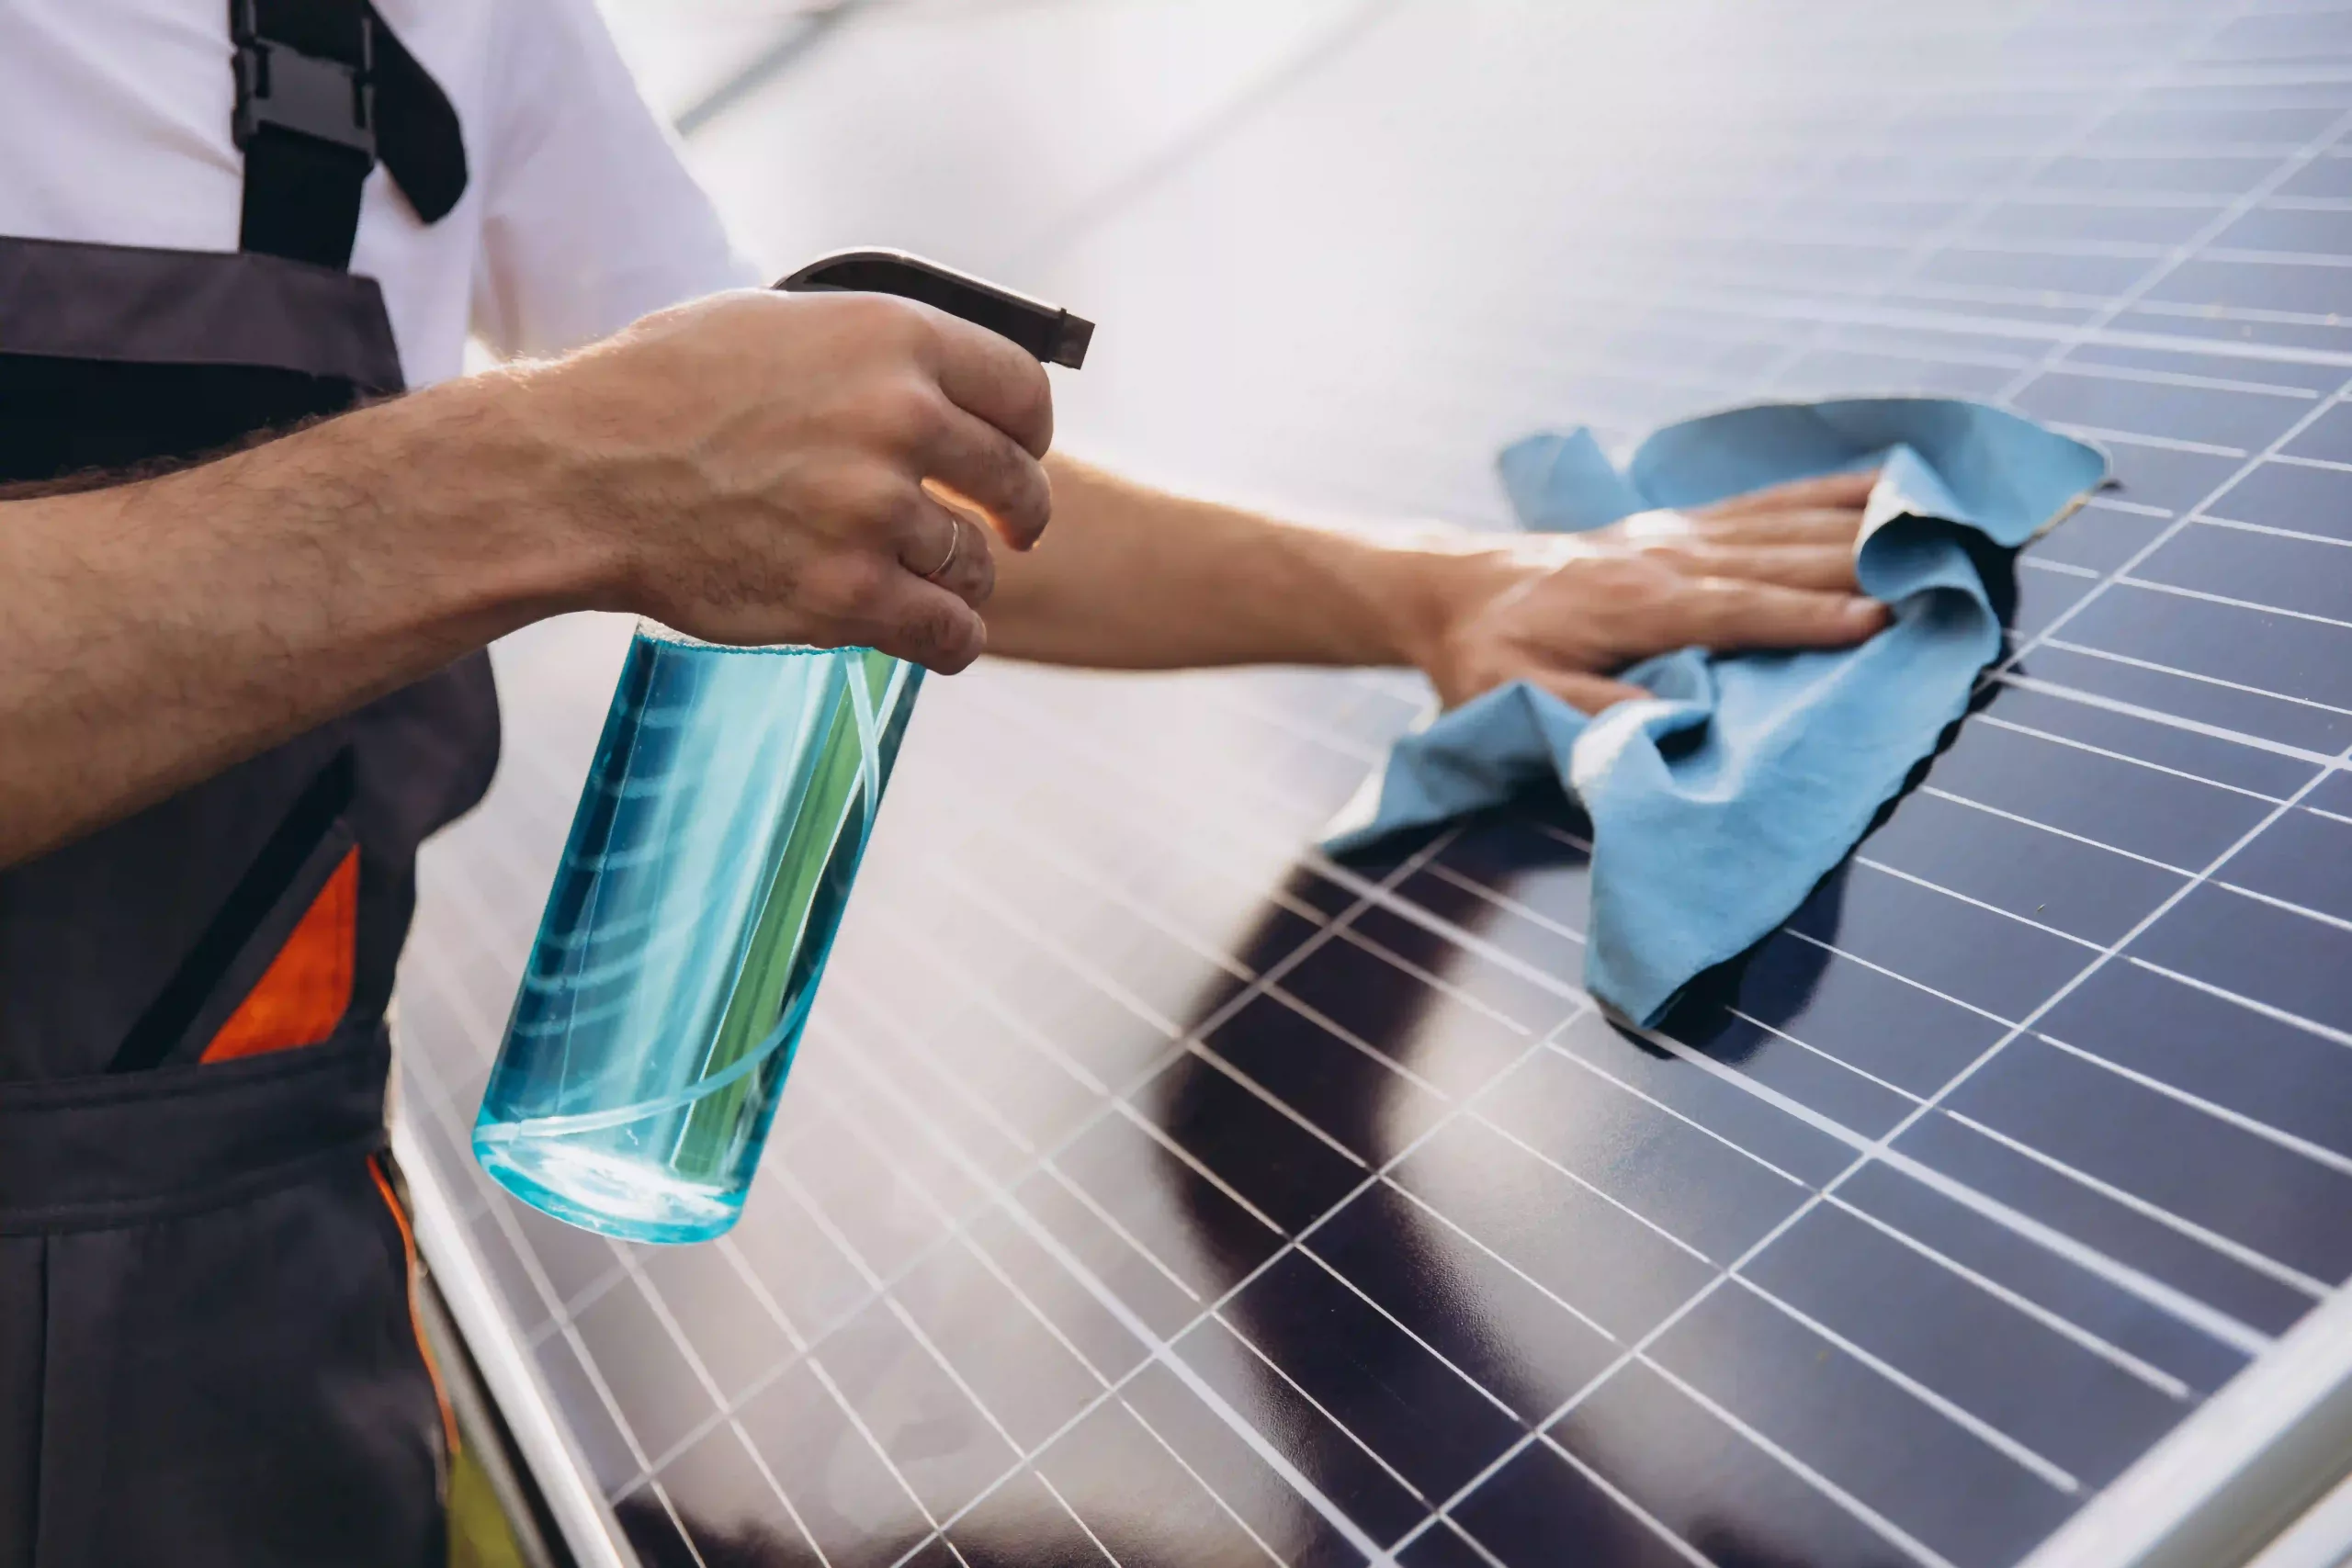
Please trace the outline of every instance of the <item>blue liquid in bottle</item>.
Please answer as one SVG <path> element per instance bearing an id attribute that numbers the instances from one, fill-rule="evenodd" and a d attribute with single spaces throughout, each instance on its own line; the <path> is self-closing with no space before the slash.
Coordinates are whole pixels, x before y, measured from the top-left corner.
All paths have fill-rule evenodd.
<path id="1" fill-rule="evenodd" d="M 647 623 L 634 637 L 473 1134 L 477 1158 L 502 1185 L 547 1213 L 606 1235 L 652 1243 L 700 1240 L 726 1232 L 738 1217 L 920 684 L 922 670 L 869 649 L 733 649 L 700 644 Z"/>

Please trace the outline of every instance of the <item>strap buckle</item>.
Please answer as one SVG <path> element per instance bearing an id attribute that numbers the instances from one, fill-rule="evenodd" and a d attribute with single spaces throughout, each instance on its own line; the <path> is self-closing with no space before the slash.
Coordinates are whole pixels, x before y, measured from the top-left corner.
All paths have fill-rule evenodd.
<path id="1" fill-rule="evenodd" d="M 376 155 L 373 73 L 374 19 L 363 13 L 359 20 L 360 60 L 358 64 L 307 53 L 288 43 L 264 36 L 259 27 L 256 0 L 234 0 L 232 14 L 235 100 L 232 131 L 235 144 L 243 152 L 264 128 L 273 128 L 349 149 L 373 161 Z"/>

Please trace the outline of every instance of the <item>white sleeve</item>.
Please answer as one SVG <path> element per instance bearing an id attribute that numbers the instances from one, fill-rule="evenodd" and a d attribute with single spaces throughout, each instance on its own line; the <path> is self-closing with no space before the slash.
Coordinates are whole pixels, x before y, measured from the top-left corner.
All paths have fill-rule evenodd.
<path id="1" fill-rule="evenodd" d="M 605 335 L 649 311 L 720 289 L 761 283 L 753 265 L 734 245 L 709 198 L 684 166 L 674 139 L 644 101 L 591 0 L 494 0 L 499 14 L 489 77 L 487 131 L 473 146 L 474 176 L 485 185 L 481 242 L 473 284 L 473 329 L 502 355 L 551 355 Z"/>

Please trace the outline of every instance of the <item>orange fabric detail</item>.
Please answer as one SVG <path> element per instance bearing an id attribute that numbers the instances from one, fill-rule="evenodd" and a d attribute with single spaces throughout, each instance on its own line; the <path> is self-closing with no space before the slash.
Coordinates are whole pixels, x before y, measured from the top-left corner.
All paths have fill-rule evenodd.
<path id="1" fill-rule="evenodd" d="M 413 1335 L 435 1393 L 448 1456 L 454 1457 L 458 1452 L 459 1441 L 456 1419 L 438 1368 L 426 1341 L 417 1301 L 416 1288 L 418 1259 L 412 1226 L 384 1171 L 380 1156 L 368 1156 L 368 1170 L 400 1234 L 407 1272 L 408 1295 Z"/>
<path id="2" fill-rule="evenodd" d="M 356 847 L 344 856 L 250 994 L 210 1040 L 200 1059 L 209 1064 L 320 1043 L 334 1031 L 349 1007 L 354 982 L 357 908 L 358 854 Z"/>

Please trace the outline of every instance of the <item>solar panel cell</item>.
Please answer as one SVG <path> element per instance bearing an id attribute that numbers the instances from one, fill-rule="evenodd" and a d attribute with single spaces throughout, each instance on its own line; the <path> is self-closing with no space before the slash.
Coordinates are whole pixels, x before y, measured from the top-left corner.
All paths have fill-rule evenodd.
<path id="1" fill-rule="evenodd" d="M 733 1262 L 729 1248 L 672 1248 L 641 1257 L 639 1275 L 666 1325 L 693 1353 L 700 1375 L 723 1404 L 741 1397 L 760 1377 L 781 1366 L 796 1349 L 788 1332 Z"/>
<path id="2" fill-rule="evenodd" d="M 2352 1032 L 2352 931 L 2248 897 L 2232 889 L 2209 886 L 2198 888 L 2132 945 L 2132 955 L 2340 1033 Z"/>
<path id="3" fill-rule="evenodd" d="M 1193 1156 L 1224 1186 L 1284 1234 L 1294 1235 L 1334 1206 L 1362 1179 L 1363 1165 L 1226 1072 L 1195 1055 L 1173 1063 L 1140 1097 L 1146 1111 L 1184 1153 Z M 1366 1080 L 1379 1070 L 1367 1064 Z M 1369 1085 L 1375 1095 L 1385 1085 Z"/>
<path id="4" fill-rule="evenodd" d="M 1557 1168 L 1481 1122 L 1457 1121 L 1442 1129 L 1394 1170 L 1394 1181 L 1408 1193 L 1619 1341 L 1630 1340 L 1647 1331 L 1715 1273 L 1702 1258 Z"/>
<path id="5" fill-rule="evenodd" d="M 522 1243 L 546 1282 L 556 1308 L 568 1313 L 618 1277 L 621 1268 L 617 1254 L 605 1238 L 557 1223 L 536 1211 L 518 1205 L 511 1212 Z"/>
<path id="6" fill-rule="evenodd" d="M 2089 956 L 2079 944 L 1937 888 L 1859 863 L 1850 863 L 1827 889 L 1817 892 L 1789 920 L 1787 928 L 1892 972 L 1951 999 L 2013 1021 L 2024 1017 L 2081 967 Z"/>
<path id="7" fill-rule="evenodd" d="M 1469 1543 L 1468 1539 L 1453 1528 L 1441 1526 L 1416 1539 L 1399 1554 L 1398 1561 L 1408 1568 L 1485 1568 L 1489 1560 Z"/>
<path id="8" fill-rule="evenodd" d="M 883 1568 L 912 1551 L 931 1531 L 911 1493 L 871 1438 L 858 1427 L 816 1359 L 803 1359 L 761 1389 L 738 1409 L 735 1419 L 765 1476 L 774 1481 L 788 1508 L 768 1511 L 764 1517 L 777 1539 L 789 1540 L 784 1522 L 811 1543 L 828 1564 Z"/>
<path id="9" fill-rule="evenodd" d="M 2168 1388 L 1983 1290 L 1955 1290 L 1951 1269 L 1841 1208 L 1815 1208 L 1742 1270 L 1773 1299 L 1892 1367 L 2091 1486 L 2109 1481 L 2178 1419 L 2178 1399 Z"/>
<path id="10" fill-rule="evenodd" d="M 1674 1241 L 1713 1262 L 1727 1265 L 1766 1236 L 1795 1210 L 1806 1191 L 1801 1183 L 1700 1128 L 1549 1050 L 1534 1053 L 1497 1087 L 1483 1118 L 1548 1162 Z"/>
<path id="11" fill-rule="evenodd" d="M 1945 1100 L 1951 1113 L 2005 1135 L 2089 1179 L 2151 1205 L 2164 1215 L 2241 1248 L 2250 1265 L 2278 1264 L 2278 1276 L 2319 1290 L 2352 1272 L 2351 1175 L 2301 1156 L 2184 1102 L 2039 1040 L 2019 1040 Z"/>
<path id="12" fill-rule="evenodd" d="M 1139 1121 L 1114 1115 L 1096 1122 L 1056 1159 L 1057 1169 L 1068 1179 L 1073 1193 L 1123 1233 L 1150 1261 L 1176 1280 L 1196 1302 L 1208 1302 L 1279 1250 L 1283 1237 L 1278 1222 L 1253 1207 L 1237 1187 L 1148 1135 Z M 1331 1168 L 1317 1165 L 1310 1168 L 1320 1178 Z"/>
<path id="13" fill-rule="evenodd" d="M 1385 1148 L 1399 1146 L 1433 1126 L 1448 1110 L 1448 1099 L 1423 1080 L 1362 1044 L 1346 1039 L 1274 995 L 1261 995 L 1209 1035 L 1205 1043 L 1217 1058 L 1282 1101 L 1283 1106 L 1340 1145 L 1360 1162 L 1376 1161 Z"/>
<path id="14" fill-rule="evenodd" d="M 1472 1534 L 1492 1542 L 1514 1564 L 1540 1565 L 1551 1542 L 1590 1540 L 1603 1562 L 1685 1564 L 1692 1560 L 1829 1568 L 1881 1568 L 1912 1560 L 1904 1548 L 1733 1424 L 1733 1418 L 1650 1365 L 1635 1362 L 1610 1379 L 1546 1432 L 1558 1450 L 1529 1448 L 1457 1509 Z M 1643 1517 L 1629 1518 L 1601 1507 L 1596 1480 L 1616 1490 Z M 1670 1531 L 1679 1544 L 1658 1541 Z"/>
<path id="15" fill-rule="evenodd" d="M 2013 690 L 2000 694 L 1933 768 L 1927 787 L 1981 812 L 2002 812 L 2036 826 L 2177 869 L 2207 863 L 2258 823 L 2273 803 L 2269 797 L 2199 776 L 2183 764 L 2210 765 L 2214 754 L 2233 750 L 2199 736 L 2160 731 L 2136 719 Z M 2155 756 L 2139 756 L 2125 749 L 2135 745 Z"/>
<path id="16" fill-rule="evenodd" d="M 1701 1070 L 1645 1041 L 1633 1042 L 1595 1014 L 1586 1014 L 1561 1032 L 1560 1046 L 1571 1058 L 1607 1080 L 1732 1144 L 1770 1168 L 1815 1188 L 1826 1182 L 1850 1162 L 1851 1147 L 1827 1127 L 1753 1093 L 1728 1066 L 1721 1074 Z M 1860 965 L 1833 964 L 1822 969 L 1815 1000 L 1837 990 L 1842 978 L 1868 983 L 1880 978 Z M 1746 1066 L 1736 1053 L 1717 1047 L 1678 1021 L 1675 1030 L 1698 1041 L 1717 1063 Z M 1801 1027 L 1816 1039 L 1824 1032 L 1820 1025 L 1791 1022 L 1777 1027 Z M 1860 1131 L 1853 1122 L 1841 1120 L 1836 1124 L 1847 1132 Z M 1961 1064 L 1957 1061 L 1936 1077 L 1939 1083 Z M 1900 1116 L 1889 1115 L 1884 1124 L 1890 1128 Z"/>
<path id="17" fill-rule="evenodd" d="M 549 1322 L 549 1309 L 540 1290 L 500 1224 L 503 1216 L 493 1211 L 479 1214 L 467 1227 L 469 1251 L 480 1262 L 498 1294 L 508 1318 L 520 1335 L 532 1336 Z"/>
<path id="18" fill-rule="evenodd" d="M 2337 922 L 2352 926 L 2352 883 L 2340 873 L 2352 860 L 2352 824 L 2299 807 L 2283 814 L 2231 861 L 2221 874 L 2233 889 L 2287 902 Z"/>
<path id="19" fill-rule="evenodd" d="M 1296 1250 L 1284 1255 L 1235 1297 L 1226 1314 L 1255 1342 L 1278 1358 L 1285 1377 L 1355 1437 L 1422 1498 L 1442 1498 L 1475 1479 L 1521 1433 L 1524 1425 L 1464 1375 L 1319 1262 Z"/>
<path id="20" fill-rule="evenodd" d="M 679 1338 L 667 1331 L 633 1278 L 621 1278 L 574 1313 L 571 1326 L 589 1363 L 596 1368 L 619 1409 L 637 1452 L 649 1460 L 662 1457 L 718 1414 L 714 1396 L 685 1359 Z"/>
<path id="21" fill-rule="evenodd" d="M 2290 617 L 2245 604 L 2222 602 L 2120 582 L 2087 604 L 2067 622 L 2066 637 L 2098 650 L 2147 661 L 2185 674 L 2248 688 L 2264 696 L 2319 706 L 2339 716 L 2352 709 L 2352 626 Z M 2293 733 L 2324 743 L 2332 730 L 2299 728 Z M 2273 718 L 2265 729 L 2287 728 L 2287 724 Z"/>
<path id="22" fill-rule="evenodd" d="M 2342 1162 L 2352 1154 L 2352 1059 L 2338 1043 L 2301 1025 L 2256 1011 L 2133 962 L 2106 965 L 2042 1020 L 2039 1030 L 2049 1037 L 2314 1147 Z"/>
<path id="23" fill-rule="evenodd" d="M 1786 1101 L 1801 1113 L 1820 1117 L 1848 1132 L 1871 1139 L 1893 1131 L 1913 1109 L 1915 1100 L 1899 1088 L 1770 1019 L 1713 1005 L 1702 997 L 1694 997 L 1662 1021 L 1662 1032 L 1754 1088 Z M 1840 955 L 1791 946 L 1758 954 L 1744 969 L 1747 975 L 1768 964 L 1782 964 L 1805 975 L 1817 972 Z M 1918 993 L 1928 1004 L 1942 999 Z"/>
<path id="24" fill-rule="evenodd" d="M 1906 798 L 1887 823 L 1866 839 L 1858 852 L 1873 863 L 1976 900 L 2011 916 L 2100 948 L 2120 939 L 2187 882 L 2187 874 L 2048 831 L 2015 816 L 1998 816 L 1940 795 L 1921 794 Z"/>
<path id="25" fill-rule="evenodd" d="M 1959 1563 L 2007 1563 L 2018 1558 L 2070 1511 L 2048 1463 L 2028 1468 L 2030 1452 L 2013 1441 L 1996 1446 L 1989 1428 L 1962 1427 L 1903 1386 L 1745 1284 L 1732 1284 L 1707 1295 L 1657 1341 L 1649 1355 L 1661 1371 L 1847 1495 L 1895 1530 Z"/>
<path id="26" fill-rule="evenodd" d="M 839 1397 L 932 1520 L 944 1519 L 961 1510 L 1016 1462 L 1020 1452 L 948 1366 L 885 1300 L 870 1304 L 825 1340 L 816 1358 Z"/>
<path id="27" fill-rule="evenodd" d="M 1204 1403 L 1219 1403 L 1249 1415 L 1251 1427 L 1272 1452 L 1266 1459 L 1291 1468 L 1323 1499 L 1376 1540 L 1394 1540 L 1423 1517 L 1422 1502 L 1407 1480 L 1360 1434 L 1351 1432 L 1295 1379 L 1272 1364 L 1264 1348 L 1239 1335 L 1220 1318 L 1211 1317 L 1178 1339 L 1172 1348 L 1189 1375 L 1184 1380 Z"/>
<path id="28" fill-rule="evenodd" d="M 2283 451 L 2292 457 L 2337 463 L 2352 462 L 2352 407 L 2339 402 L 2324 411 L 2312 423 L 2285 445 Z"/>
<path id="29" fill-rule="evenodd" d="M 2290 9 L 2280 14 L 2241 17 L 2230 22 L 2203 51 L 2210 59 L 2241 61 L 2266 61 L 2343 58 L 2352 55 L 2352 39 L 2347 39 L 2339 13 L 2324 10 L 2300 15 Z"/>
<path id="30" fill-rule="evenodd" d="M 1101 1285 L 1119 1308 L 1114 1319 L 1130 1337 L 1172 1335 L 1197 1315 L 1202 1295 L 1106 1213 L 1091 1205 L 1057 1171 L 1032 1178 L 1020 1190 L 1021 1205 L 1010 1230 L 1038 1247 L 1074 1280 L 1073 1298 L 1095 1299 L 1094 1285 Z M 1250 1222 L 1235 1225 L 1228 1237 L 1237 1264 L 1246 1258 L 1250 1267 L 1271 1254 L 1273 1245 Z M 1124 1344 L 1115 1343 L 1096 1352 L 1114 1363 L 1123 1359 Z M 1214 1219 L 1231 1219 L 1221 1203 L 1212 1211 Z"/>
<path id="31" fill-rule="evenodd" d="M 1839 1189 L 1835 1207 L 1914 1251 L 1940 1269 L 2177 1400 L 2216 1389 L 2245 1364 L 2245 1357 L 2168 1311 L 2132 1280 L 2040 1245 L 1997 1211 L 1962 1201 L 1914 1175 L 1877 1164 L 1864 1168 Z"/>
<path id="32" fill-rule="evenodd" d="M 990 1494 L 948 1533 L 954 1551 L 942 1551 L 943 1562 L 960 1562 L 968 1568 L 1040 1564 L 1057 1568 L 1094 1568 L 1112 1561 L 1087 1526 L 1067 1505 L 1067 1499 L 1034 1472 L 1018 1478 Z"/>
<path id="33" fill-rule="evenodd" d="M 2248 604 L 2352 626 L 2352 556 L 2346 545 L 2228 529 L 2192 522 L 2132 569 L 2134 578 L 2226 597 Z"/>
<path id="34" fill-rule="evenodd" d="M 664 1568 L 695 1561 L 694 1551 L 650 1483 L 638 1487 L 616 1505 L 616 1517 L 628 1548 L 640 1562 Z M 714 1529 L 705 1530 L 715 1546 L 722 1540 Z"/>
<path id="35" fill-rule="evenodd" d="M 2016 395 L 2018 407 L 2045 420 L 2146 436 L 2188 441 L 2252 450 L 2261 448 L 2281 434 L 2308 410 L 2309 399 L 2288 389 L 2260 391 L 2207 385 L 2186 385 L 2075 370 L 2046 375 Z M 2219 379 L 2227 367 L 2183 364 L 2171 374 Z M 2135 258 L 2128 265 L 2134 275 L 2145 269 L 2146 258 Z M 2028 254 L 2018 259 L 2039 265 L 2051 258 Z"/>
<path id="36" fill-rule="evenodd" d="M 747 1204 L 746 1213 L 758 1213 L 758 1224 L 741 1224 L 725 1245 L 740 1258 L 768 1304 L 780 1313 L 794 1335 L 804 1341 L 836 1325 L 867 1296 L 866 1276 L 843 1246 L 826 1232 L 802 1195 L 772 1175 L 762 1178 Z"/>
<path id="37" fill-rule="evenodd" d="M 2046 684 L 2036 690 L 2006 690 L 1987 706 L 1992 716 L 2025 715 L 2010 721 L 2275 801 L 2308 784 L 2314 770 L 2352 735 L 2345 716 L 2331 709 L 2119 656 L 2070 639 L 2071 627 L 2064 627 L 2013 665 L 2016 673 Z M 2139 811 L 2128 788 L 2117 795 L 2118 815 Z"/>
<path id="38" fill-rule="evenodd" d="M 2159 1305 L 2180 1311 L 2185 1302 L 2208 1305 L 2227 1316 L 2224 1325 L 2190 1309 L 2189 1319 L 2249 1347 L 2285 1330 L 2312 1305 L 2312 1295 L 2258 1266 L 2212 1247 L 2146 1205 L 2127 1201 L 2129 1196 L 2086 1182 L 2050 1158 L 2018 1145 L 1992 1129 L 1939 1113 L 1922 1119 L 1894 1142 L 1894 1151 L 2020 1215 L 2034 1225 L 2049 1227 L 2131 1272 L 2125 1279 Z"/>
<path id="39" fill-rule="evenodd" d="M 1616 1343 L 1599 1327 L 1397 1187 L 1384 1181 L 1368 1187 L 1310 1234 L 1305 1247 L 1396 1323 L 1526 1427 L 1538 1423 L 1603 1371 L 1615 1355 Z"/>
<path id="40" fill-rule="evenodd" d="M 566 1431 L 586 1471 L 586 1478 L 602 1495 L 615 1497 L 626 1493 L 643 1473 L 643 1463 L 615 1419 L 606 1395 L 583 1363 L 571 1336 L 559 1332 L 548 1336 L 532 1348 L 532 1359 L 538 1382 L 563 1415 Z"/>
<path id="41" fill-rule="evenodd" d="M 1383 950 L 1360 940 L 1341 939 L 1321 945 L 1276 979 L 1280 992 L 1408 1071 L 1440 1093 L 1454 1099 L 1476 1091 L 1514 1060 L 1529 1038 L 1525 1027 L 1473 1004 L 1466 997 L 1434 991 Z M 1383 930 L 1429 956 L 1439 956 L 1445 943 L 1409 923 L 1391 918 Z M 1552 1010 L 1540 1004 L 1528 1010 L 1537 1018 Z M 1564 1016 L 1572 1005 L 1561 998 L 1556 1009 Z"/>
<path id="42" fill-rule="evenodd" d="M 775 1494 L 732 1427 L 719 1425 L 691 1445 L 665 1469 L 666 1489 L 679 1515 L 690 1521 L 683 1539 L 677 1525 L 649 1485 L 616 1506 L 645 1562 L 665 1568 L 700 1559 L 706 1563 L 741 1561 L 794 1562 L 804 1540 L 787 1526 L 781 1530 L 767 1521 L 776 1510 Z"/>
<path id="43" fill-rule="evenodd" d="M 2257 466 L 2207 507 L 2207 515 L 2301 533 L 2352 541 L 2352 468 L 2334 468 L 2275 461 Z"/>
<path id="44" fill-rule="evenodd" d="M 2301 797 L 2304 808 L 2342 818 L 2352 818 L 2352 774 L 2342 769 L 2325 774 Z"/>
<path id="45" fill-rule="evenodd" d="M 2245 467 L 2242 459 L 2222 453 L 2103 438 L 2109 449 L 2116 483 L 2110 493 L 2132 503 L 2156 507 L 2170 512 L 2185 512 L 2227 483 Z"/>
<path id="46" fill-rule="evenodd" d="M 1254 1448 L 1208 1408 L 1168 1364 L 1155 1361 L 1125 1386 L 1120 1398 L 1068 1435 L 1061 1445 L 1075 1460 L 1082 1455 L 1104 1483 L 1089 1489 L 1098 1495 L 1116 1495 L 1140 1480 L 1146 1495 L 1160 1492 L 1158 1517 L 1169 1529 L 1136 1532 L 1137 1548 L 1148 1555 L 1159 1541 L 1175 1541 L 1178 1553 L 1197 1549 L 1204 1562 L 1253 1563 L 1267 1558 L 1300 1568 L 1351 1568 L 1364 1560 L 1338 1528 L 1274 1467 L 1270 1449 Z M 1104 1443 L 1097 1432 L 1106 1429 L 1119 1434 L 1116 1443 Z M 1231 1538 L 1238 1531 L 1250 1538 L 1248 1549 Z"/>

